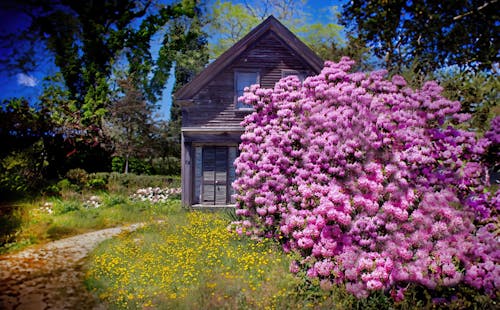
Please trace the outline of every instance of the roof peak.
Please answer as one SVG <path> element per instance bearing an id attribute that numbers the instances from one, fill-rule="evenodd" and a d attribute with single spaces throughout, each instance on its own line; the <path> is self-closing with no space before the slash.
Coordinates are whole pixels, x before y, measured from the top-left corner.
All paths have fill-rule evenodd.
<path id="1" fill-rule="evenodd" d="M 189 82 L 174 94 L 175 99 L 189 99 L 193 96 L 203 87 L 212 80 L 213 77 L 223 70 L 235 60 L 240 55 L 249 48 L 252 44 L 260 39 L 270 31 L 272 31 L 291 49 L 319 74 L 323 66 L 323 60 L 275 17 L 271 14 L 265 20 L 255 27 L 241 39 L 219 56 L 216 60 L 211 63 Z"/>

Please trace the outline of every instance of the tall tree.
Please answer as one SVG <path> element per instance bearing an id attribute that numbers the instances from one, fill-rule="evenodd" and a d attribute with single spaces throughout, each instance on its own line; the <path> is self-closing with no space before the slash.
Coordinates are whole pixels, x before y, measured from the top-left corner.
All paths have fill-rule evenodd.
<path id="1" fill-rule="evenodd" d="M 211 57 L 215 58 L 230 47 L 271 14 L 282 22 L 293 32 L 321 56 L 327 59 L 331 54 L 330 50 L 333 45 L 336 48 L 345 45 L 343 40 L 340 35 L 342 27 L 335 23 L 310 22 L 310 17 L 306 12 L 307 0 L 291 0 L 281 1 L 273 0 L 257 1 L 247 0 L 242 3 L 234 4 L 232 2 L 217 0 L 212 7 L 212 21 L 209 28 L 211 32 L 217 34 L 217 39 L 215 43 L 210 46 L 211 52 Z M 325 14 L 331 16 L 335 16 L 335 8 L 331 7 Z"/>
<path id="2" fill-rule="evenodd" d="M 416 69 L 422 72 L 430 72 L 437 68 L 452 65 L 480 69 L 489 68 L 500 60 L 500 39 L 499 41 L 500 25 L 499 21 L 500 3 L 496 0 L 466 0 L 444 1 L 422 0 L 411 1 L 401 0 L 362 0 L 347 1 L 343 8 L 342 23 L 359 34 L 360 38 L 372 48 L 376 56 L 384 59 L 388 68 L 401 68 L 412 61 L 417 60 L 418 65 Z"/>
<path id="3" fill-rule="evenodd" d="M 161 5 L 149 0 L 80 1 L 62 0 L 38 1 L 34 0 L 9 1 L 3 4 L 4 9 L 20 12 L 29 18 L 29 26 L 21 33 L 10 37 L 12 45 L 19 40 L 36 44 L 43 43 L 53 56 L 62 78 L 62 88 L 67 91 L 67 100 L 57 104 L 71 104 L 65 110 L 75 110 L 72 118 L 65 120 L 65 124 L 70 125 L 69 133 L 90 136 L 91 143 L 100 132 L 102 118 L 110 104 L 110 80 L 112 76 L 112 68 L 118 56 L 124 54 L 136 79 L 135 83 L 144 93 L 148 101 L 155 102 L 167 80 L 172 61 L 169 53 L 164 53 L 156 60 L 151 54 L 151 38 L 162 30 L 164 41 L 168 40 L 170 34 L 166 26 L 171 20 L 182 17 L 192 17 L 198 4 L 197 0 L 180 0 L 170 5 Z M 23 59 L 24 53 L 7 58 L 15 62 L 19 59 Z"/>
<path id="4" fill-rule="evenodd" d="M 45 110 L 37 111 L 24 99 L 12 99 L 14 100 L 5 101 L 0 104 L 0 141 L 2 141 L 3 146 L 0 151 L 0 201 L 2 196 L 17 192 L 21 193 L 34 188 L 39 185 L 42 179 L 42 172 L 46 165 L 46 155 L 43 148 L 44 139 L 48 138 L 49 134 L 47 132 L 51 126 Z"/>
<path id="5" fill-rule="evenodd" d="M 208 20 L 203 10 L 199 9 L 195 11 L 195 16 L 191 19 L 189 23 L 181 19 L 172 22 L 170 27 L 171 31 L 170 41 L 164 46 L 169 50 L 176 52 L 173 58 L 175 61 L 175 83 L 173 89 L 173 93 L 186 84 L 205 67 L 209 59 L 209 54 L 207 36 L 203 29 Z M 162 138 L 158 145 L 162 156 L 166 161 L 170 158 L 180 158 L 181 114 L 181 108 L 174 99 L 170 111 L 170 119 L 168 124 L 159 124 L 159 129 L 164 128 L 168 128 L 168 132 L 157 135 Z M 169 172 L 173 172 L 171 168 Z M 180 173 L 180 171 L 175 172 Z"/>
<path id="6" fill-rule="evenodd" d="M 150 151 L 150 137 L 153 124 L 151 116 L 151 111 L 141 90 L 137 88 L 132 77 L 128 76 L 118 80 L 120 93 L 114 104 L 110 108 L 110 110 L 104 120 L 103 129 L 107 137 L 111 139 L 113 149 L 115 155 L 123 157 L 125 161 L 124 173 L 128 173 L 129 161 L 130 157 L 142 157 Z"/>
<path id="7" fill-rule="evenodd" d="M 175 82 L 173 92 L 175 92 L 190 81 L 197 74 L 202 70 L 208 62 L 209 58 L 209 52 L 208 48 L 207 35 L 202 29 L 207 24 L 207 19 L 200 10 L 197 15 L 190 24 L 178 22 L 174 22 L 172 26 L 172 39 L 167 46 L 171 47 L 171 50 L 177 50 L 175 57 Z M 172 129 L 180 134 L 181 110 L 179 106 L 174 102 L 172 105 L 170 123 Z"/>
<path id="8" fill-rule="evenodd" d="M 217 0 L 212 7 L 212 15 L 211 22 L 209 26 L 210 32 L 218 35 L 217 43 L 210 46 L 210 52 L 213 59 L 217 58 L 221 54 L 240 39 L 254 27 L 258 25 L 261 19 L 253 15 L 247 10 L 243 4 L 234 4 L 228 1 L 224 2 Z"/>

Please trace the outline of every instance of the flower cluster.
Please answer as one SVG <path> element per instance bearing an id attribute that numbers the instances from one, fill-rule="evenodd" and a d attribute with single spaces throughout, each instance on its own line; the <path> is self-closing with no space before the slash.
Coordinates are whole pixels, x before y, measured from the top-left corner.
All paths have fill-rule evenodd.
<path id="1" fill-rule="evenodd" d="M 92 196 L 84 202 L 84 207 L 88 209 L 89 208 L 97 208 L 101 207 L 102 203 L 100 197 L 96 196 Z"/>
<path id="2" fill-rule="evenodd" d="M 181 193 L 181 188 L 169 188 L 149 187 L 145 188 L 138 189 L 135 193 L 130 196 L 130 199 L 134 200 L 143 201 L 148 201 L 152 203 L 165 203 L 170 196 Z"/>
<path id="3" fill-rule="evenodd" d="M 490 223 L 497 223 L 498 206 L 485 190 L 488 177 L 486 167 L 480 162 L 491 141 L 487 139 L 477 139 L 474 133 L 458 129 L 454 125 L 468 120 L 471 116 L 459 113 L 460 103 L 447 100 L 440 95 L 442 89 L 436 82 L 428 82 L 419 90 L 411 90 L 400 75 L 387 80 L 385 70 L 368 73 L 348 73 L 354 62 L 344 57 L 339 63 L 327 62 L 319 75 L 307 78 L 302 84 L 296 77 L 283 78 L 272 90 L 253 85 L 241 99 L 255 107 L 255 112 L 246 117 L 242 124 L 245 128 L 240 147 L 241 153 L 235 164 L 239 177 L 233 184 L 236 192 L 237 214 L 246 218 L 238 231 L 262 237 L 273 237 L 281 241 L 285 250 L 298 252 L 303 259 L 291 265 L 291 271 L 304 273 L 308 277 L 321 279 L 321 283 L 343 283 L 349 291 L 361 298 L 376 290 L 392 290 L 395 299 L 401 299 L 407 283 L 418 283 L 429 288 L 454 285 L 462 281 L 493 294 L 500 285 L 500 245 Z"/>
<path id="4" fill-rule="evenodd" d="M 51 214 L 54 212 L 53 208 L 54 206 L 52 202 L 46 202 L 39 208 L 42 212 L 46 213 Z"/>

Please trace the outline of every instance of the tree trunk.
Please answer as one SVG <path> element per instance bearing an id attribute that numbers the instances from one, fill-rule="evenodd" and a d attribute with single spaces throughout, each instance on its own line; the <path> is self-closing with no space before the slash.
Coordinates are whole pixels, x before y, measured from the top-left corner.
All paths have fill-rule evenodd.
<path id="1" fill-rule="evenodd" d="M 125 156 L 125 169 L 124 173 L 127 174 L 128 174 L 129 157 L 129 156 L 127 153 Z"/>

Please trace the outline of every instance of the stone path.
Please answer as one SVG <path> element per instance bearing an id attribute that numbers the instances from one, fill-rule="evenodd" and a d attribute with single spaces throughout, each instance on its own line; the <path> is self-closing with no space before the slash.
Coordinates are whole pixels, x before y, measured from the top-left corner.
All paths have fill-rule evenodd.
<path id="1" fill-rule="evenodd" d="M 35 310 L 52 309 L 106 309 L 85 288 L 83 284 L 84 273 L 82 268 L 84 263 L 84 258 L 101 242 L 124 231 L 132 231 L 143 225 L 141 223 L 128 226 L 106 229 L 76 236 L 52 242 L 36 248 L 31 248 L 15 254 L 0 256 L 0 309 L 31 309 Z"/>

